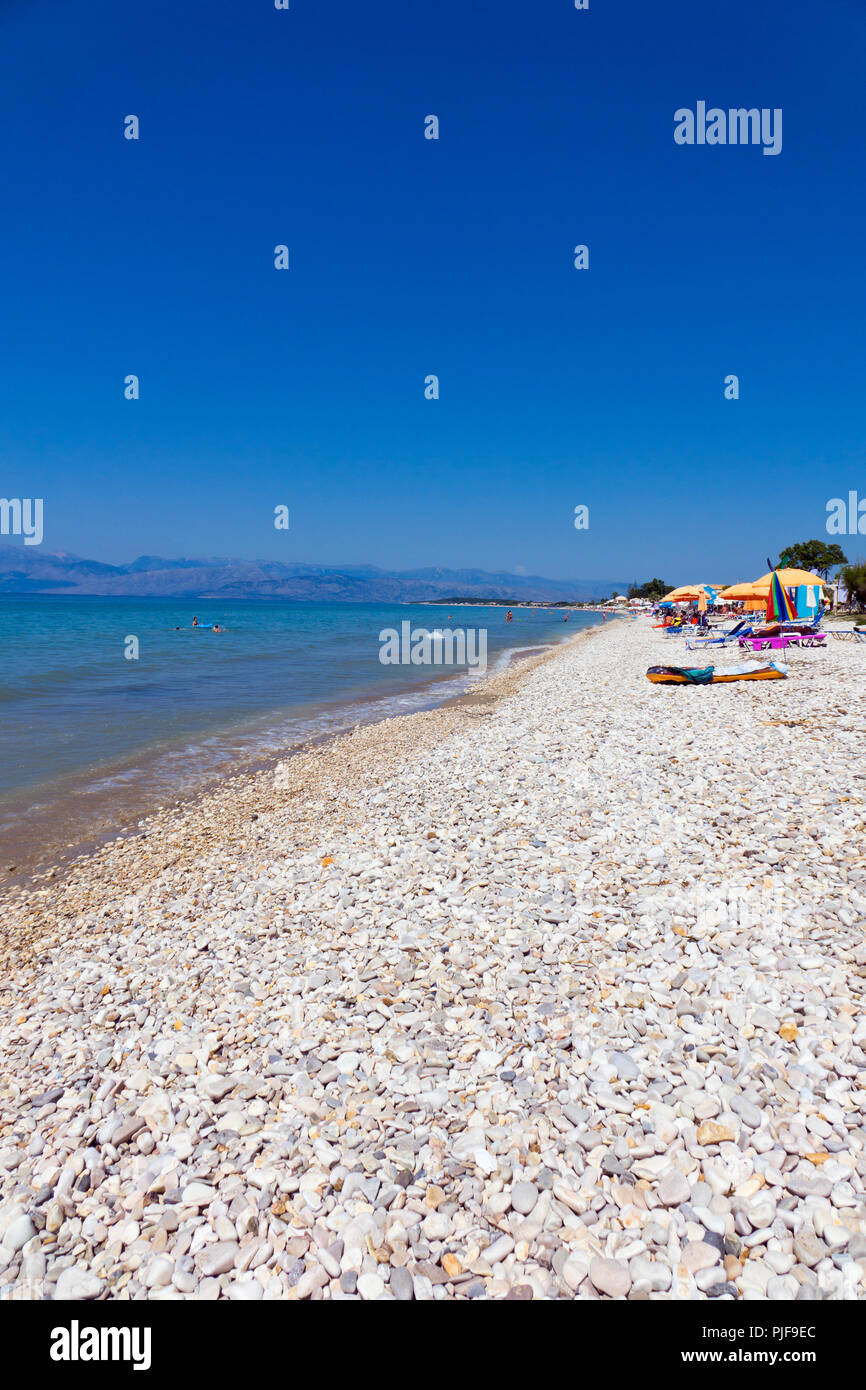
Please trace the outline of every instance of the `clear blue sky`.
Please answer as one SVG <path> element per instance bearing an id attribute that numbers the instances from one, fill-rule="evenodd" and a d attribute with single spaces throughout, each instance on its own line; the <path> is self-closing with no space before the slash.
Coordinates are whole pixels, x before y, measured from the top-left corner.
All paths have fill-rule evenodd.
<path id="1" fill-rule="evenodd" d="M 733 0 L 709 7 L 692 0 L 593 0 L 583 13 L 569 0 L 363 0 L 296 0 L 282 13 L 268 0 L 0 1 L 0 305 L 0 495 L 45 498 L 45 546 L 116 562 L 144 553 L 519 569 L 558 577 L 618 576 L 719 581 L 760 574 L 784 542 L 824 535 L 826 499 L 865 487 L 864 204 L 866 6 L 859 0 Z M 783 108 L 783 153 L 767 158 L 759 148 L 676 146 L 673 111 L 697 104 Z M 590 271 L 573 270 L 574 244 L 590 245 Z M 291 507 L 290 532 L 272 528 L 275 504 Z M 140 375 L 141 400 L 123 400 L 126 374 Z M 275 244 L 289 244 L 291 270 L 273 269 Z M 575 504 L 590 506 L 590 530 L 573 529 Z M 123 139 L 125 115 L 141 118 L 140 141 Z M 424 400 L 426 374 L 439 374 L 441 400 Z M 439 142 L 423 139 L 426 114 L 441 119 Z M 739 375 L 741 399 L 724 400 L 726 374 Z"/>

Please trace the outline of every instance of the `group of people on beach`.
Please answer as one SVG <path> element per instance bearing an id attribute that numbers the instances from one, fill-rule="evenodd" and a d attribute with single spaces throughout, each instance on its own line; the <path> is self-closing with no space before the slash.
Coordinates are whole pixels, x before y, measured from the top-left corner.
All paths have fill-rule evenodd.
<path id="1" fill-rule="evenodd" d="M 677 611 L 672 618 L 665 617 L 664 610 L 657 606 L 652 611 L 652 617 L 662 617 L 663 621 L 660 625 L 670 628 L 693 626 L 700 628 L 709 626 L 706 612 L 694 612 L 686 615 Z"/>

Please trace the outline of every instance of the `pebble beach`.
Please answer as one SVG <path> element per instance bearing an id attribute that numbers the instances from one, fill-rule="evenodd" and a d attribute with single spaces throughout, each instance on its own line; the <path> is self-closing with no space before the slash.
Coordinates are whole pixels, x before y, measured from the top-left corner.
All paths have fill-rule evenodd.
<path id="1" fill-rule="evenodd" d="M 488 678 L 448 706 L 363 727 L 147 820 L 135 833 L 6 896 L 0 916 L 0 1297 L 29 1299 L 434 1300 L 858 1300 L 866 1295 L 866 862 L 864 856 L 866 649 L 843 641 L 788 654 L 788 681 L 662 688 L 645 680 L 648 665 L 687 658 L 648 623 L 618 620 Z M 738 652 L 701 658 L 734 665 Z"/>

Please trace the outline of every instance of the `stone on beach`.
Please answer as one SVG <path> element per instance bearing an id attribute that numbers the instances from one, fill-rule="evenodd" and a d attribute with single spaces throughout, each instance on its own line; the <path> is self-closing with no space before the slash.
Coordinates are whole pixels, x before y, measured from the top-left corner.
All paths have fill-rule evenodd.
<path id="1" fill-rule="evenodd" d="M 204 1276 L 215 1276 L 226 1273 L 233 1269 L 239 1253 L 239 1248 L 236 1242 L 217 1242 L 203 1248 L 197 1257 L 198 1268 Z"/>
<path id="2" fill-rule="evenodd" d="M 60 1274 L 55 1287 L 54 1299 L 59 1301 L 80 1300 L 91 1300 L 97 1298 L 103 1289 L 103 1284 L 101 1280 L 88 1270 L 74 1266 L 63 1270 Z"/>
<path id="3" fill-rule="evenodd" d="M 667 1207 L 680 1205 L 688 1200 L 691 1190 L 687 1179 L 681 1172 L 675 1171 L 666 1175 L 660 1183 L 657 1189 L 657 1194 L 660 1202 Z"/>
<path id="4" fill-rule="evenodd" d="M 589 1276 L 596 1288 L 601 1292 L 615 1298 L 624 1297 L 631 1287 L 631 1276 L 627 1265 L 615 1259 L 596 1258 L 590 1263 Z"/>

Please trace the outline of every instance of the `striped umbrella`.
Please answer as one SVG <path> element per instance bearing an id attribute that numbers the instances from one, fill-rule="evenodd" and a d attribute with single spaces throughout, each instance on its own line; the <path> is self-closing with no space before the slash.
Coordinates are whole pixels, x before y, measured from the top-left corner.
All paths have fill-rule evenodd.
<path id="1" fill-rule="evenodd" d="M 797 614 L 789 596 L 781 581 L 777 571 L 773 570 L 769 591 L 767 596 L 766 621 L 789 621 L 796 618 Z"/>

